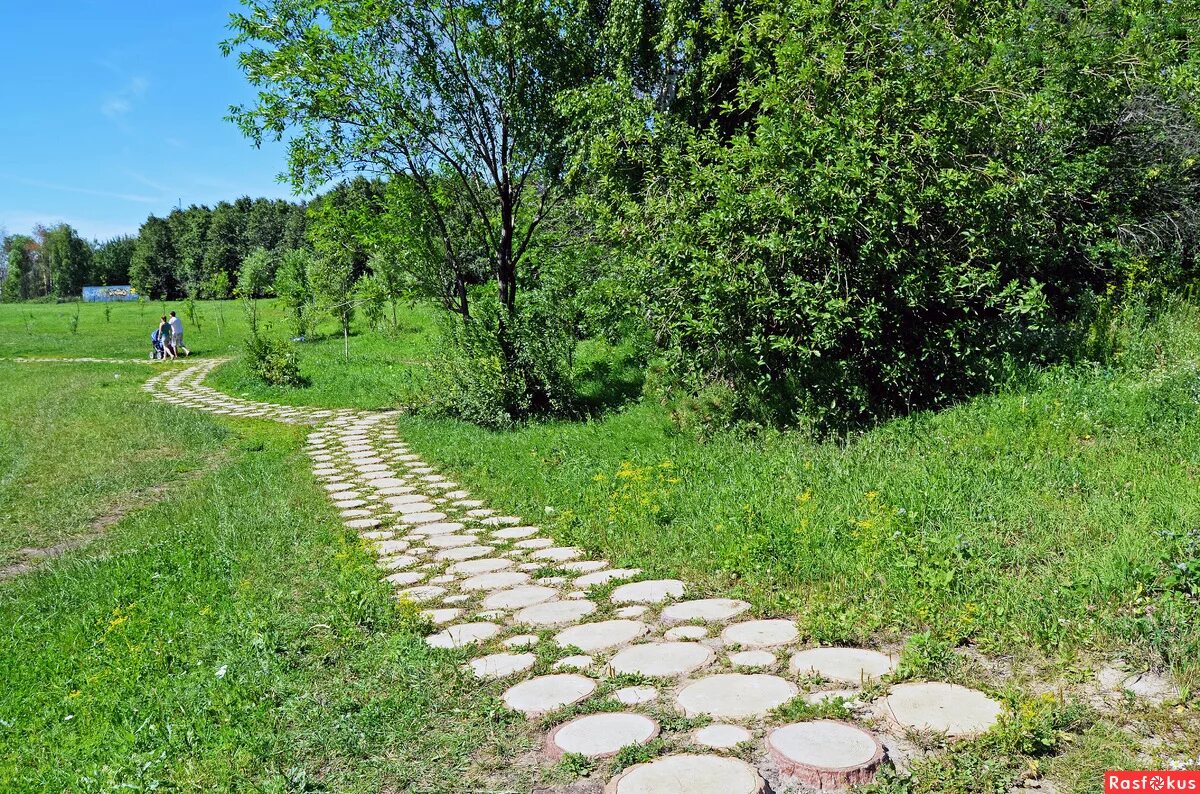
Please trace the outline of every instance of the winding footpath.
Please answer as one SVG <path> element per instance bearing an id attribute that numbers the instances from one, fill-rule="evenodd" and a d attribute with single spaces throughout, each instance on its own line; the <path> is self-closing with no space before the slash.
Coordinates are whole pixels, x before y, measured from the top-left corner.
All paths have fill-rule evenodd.
<path id="1" fill-rule="evenodd" d="M 232 417 L 252 417 L 313 426 L 306 443 L 314 471 L 347 525 L 369 543 L 397 598 L 415 602 L 436 629 L 425 641 L 435 648 L 466 649 L 469 668 L 478 678 L 505 680 L 504 704 L 530 718 L 550 725 L 542 748 L 547 766 L 568 753 L 603 760 L 626 747 L 663 739 L 664 754 L 624 770 L 604 786 L 605 794 L 755 794 L 837 788 L 870 780 L 900 736 L 912 729 L 965 737 L 987 730 L 1001 714 L 1000 704 L 979 692 L 943 682 L 905 683 L 868 689 L 879 694 L 871 701 L 862 689 L 895 670 L 895 656 L 870 649 L 804 647 L 794 620 L 745 618 L 751 604 L 730 598 L 689 598 L 689 584 L 675 579 L 647 579 L 639 569 L 619 569 L 559 544 L 518 517 L 496 512 L 413 454 L 398 436 L 388 412 L 311 409 L 237 399 L 202 385 L 219 360 L 153 375 L 142 387 L 161 401 Z M 851 708 L 852 720 L 809 720 L 787 724 L 773 715 L 777 708 L 800 696 L 814 704 L 831 697 L 844 698 Z M 688 720 L 659 721 L 665 713 L 712 720 L 698 729 Z"/>

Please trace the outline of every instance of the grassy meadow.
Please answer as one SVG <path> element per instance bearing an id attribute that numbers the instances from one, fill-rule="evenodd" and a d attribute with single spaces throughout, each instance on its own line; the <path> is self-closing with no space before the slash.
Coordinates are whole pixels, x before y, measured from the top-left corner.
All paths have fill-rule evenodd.
<path id="1" fill-rule="evenodd" d="M 0 584 L 0 790 L 7 792 L 152 790 L 289 792 L 320 791 L 495 791 L 494 776 L 520 780 L 507 761 L 530 746 L 531 738 L 496 706 L 498 687 L 482 687 L 423 643 L 420 624 L 398 610 L 355 534 L 343 528 L 300 449 L 304 430 L 265 422 L 235 422 L 151 401 L 137 386 L 155 370 L 144 365 L 0 364 L 0 538 L 4 552 L 74 539 L 86 542 Z"/>
<path id="2" fill-rule="evenodd" d="M 846 439 L 819 439 L 795 433 L 697 435 L 677 429 L 670 406 L 638 395 L 639 374 L 613 349 L 591 342 L 580 352 L 580 391 L 595 412 L 587 420 L 543 422 L 500 433 L 413 412 L 398 419 L 401 434 L 415 450 L 497 507 L 541 523 L 557 538 L 622 564 L 693 581 L 702 592 L 746 598 L 759 613 L 796 615 L 805 638 L 824 643 L 868 643 L 902 651 L 903 676 L 960 681 L 1002 697 L 1021 717 L 1009 731 L 919 762 L 917 780 L 883 780 L 873 792 L 1005 792 L 1033 767 L 1064 792 L 1098 792 L 1102 769 L 1200 756 L 1200 613 L 1200 509 L 1195 498 L 1200 452 L 1200 314 L 1183 306 L 1154 324 L 1124 328 L 1107 363 L 1060 367 L 947 410 L 893 420 Z M 339 525 L 305 468 L 298 431 L 261 423 L 226 421 L 151 402 L 135 386 L 166 363 L 119 365 L 1 364 L 0 445 L 0 554 L 89 534 L 97 517 L 145 501 L 86 545 L 44 565 L 44 571 L 0 582 L 0 671 L 11 684 L 0 695 L 0 789 L 38 790 L 37 782 L 89 781 L 80 791 L 165 785 L 192 790 L 489 791 L 504 762 L 531 742 L 496 705 L 497 687 L 478 686 L 423 647 L 412 621 L 391 607 L 366 554 Z M 298 347 L 306 388 L 269 388 L 253 380 L 236 358 L 245 326 L 237 303 L 202 304 L 200 328 L 187 327 L 187 341 L 197 355 L 233 355 L 208 381 L 231 394 L 300 405 L 367 407 L 419 406 L 437 350 L 436 313 L 428 307 L 406 308 L 397 333 L 355 328 L 348 359 L 331 327 Z M 143 357 L 150 328 L 137 305 L 81 306 L 77 333 L 61 321 L 75 306 L 0 306 L 0 355 Z M 1166 670 L 1180 691 L 1159 709 L 1130 700 L 1116 710 L 1096 711 L 1090 692 L 1097 670 L 1119 661 L 1131 670 Z M 264 301 L 263 315 L 282 328 L 277 307 Z"/>

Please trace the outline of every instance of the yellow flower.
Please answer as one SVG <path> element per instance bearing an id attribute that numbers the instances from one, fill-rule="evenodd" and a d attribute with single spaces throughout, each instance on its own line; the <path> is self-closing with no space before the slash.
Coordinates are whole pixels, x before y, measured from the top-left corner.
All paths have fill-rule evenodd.
<path id="1" fill-rule="evenodd" d="M 802 493 L 797 498 L 799 502 L 804 503 L 811 501 L 812 497 L 811 490 L 806 490 Z"/>
<path id="2" fill-rule="evenodd" d="M 879 492 L 873 490 L 866 493 L 866 498 L 871 501 L 875 500 L 879 496 Z"/>

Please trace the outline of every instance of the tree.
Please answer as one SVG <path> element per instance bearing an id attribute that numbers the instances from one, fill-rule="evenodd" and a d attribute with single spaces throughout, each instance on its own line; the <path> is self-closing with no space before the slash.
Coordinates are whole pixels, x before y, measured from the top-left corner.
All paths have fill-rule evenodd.
<path id="1" fill-rule="evenodd" d="M 757 420 L 841 425 L 939 405 L 997 384 L 1010 362 L 1037 363 L 1060 353 L 1067 326 L 1094 294 L 1135 286 L 1185 284 L 1194 279 L 1200 236 L 1200 127 L 1189 87 L 1197 84 L 1193 8 L 1113 2 L 1095 15 L 1089 5 L 981 2 L 967 8 L 941 0 L 918 3 L 718 2 L 665 4 L 642 20 L 638 3 L 609 20 L 616 43 L 605 58 L 609 74 L 575 97 L 574 113 L 589 141 L 579 179 L 592 193 L 624 276 L 678 381 L 690 390 L 731 392 L 738 414 Z"/>
<path id="2" fill-rule="evenodd" d="M 8 241 L 7 274 L 4 282 L 2 295 L 4 302 L 17 302 L 32 297 L 31 283 L 37 249 L 36 241 L 32 237 L 25 235 L 13 235 Z"/>
<path id="3" fill-rule="evenodd" d="M 135 290 L 149 298 L 169 299 L 176 294 L 177 286 L 176 274 L 178 270 L 176 254 L 172 244 L 169 226 L 165 219 L 150 216 L 140 229 L 130 266 L 130 283 Z"/>
<path id="4" fill-rule="evenodd" d="M 228 202 L 219 202 L 212 211 L 208 230 L 205 239 L 203 262 L 204 283 L 214 286 L 217 274 L 224 273 L 232 284 L 240 267 L 243 256 L 242 247 L 243 218 L 236 207 Z M 211 296 L 220 299 L 231 297 L 228 293 Z"/>
<path id="5" fill-rule="evenodd" d="M 132 236 L 121 236 L 96 245 L 92 260 L 91 284 L 120 285 L 129 283 L 129 275 L 133 255 L 138 239 Z"/>
<path id="6" fill-rule="evenodd" d="M 313 255 L 307 249 L 292 249 L 283 254 L 275 274 L 274 285 L 275 293 L 288 312 L 296 335 L 302 337 L 308 336 L 310 319 L 309 315 L 313 298 L 308 279 L 308 273 L 312 265 Z"/>
<path id="7" fill-rule="evenodd" d="M 315 256 L 308 263 L 307 278 L 317 310 L 330 316 L 338 322 L 343 333 L 345 357 L 349 358 L 348 343 L 349 330 L 354 314 L 354 281 L 353 269 L 348 257 L 326 256 Z"/>
<path id="8" fill-rule="evenodd" d="M 365 171 L 411 179 L 431 227 L 440 237 L 447 263 L 474 258 L 474 238 L 482 239 L 490 256 L 500 312 L 497 329 L 506 362 L 512 364 L 518 352 L 506 333 L 517 306 L 517 290 L 532 274 L 522 273 L 523 260 L 542 222 L 560 198 L 564 124 L 555 107 L 560 92 L 580 84 L 588 74 L 589 31 L 577 6 L 533 0 L 384 0 L 372 3 L 339 3 L 326 0 L 246 0 L 247 12 L 231 17 L 235 36 L 222 45 L 227 55 L 234 52 L 249 81 L 260 90 L 258 104 L 233 108 L 231 117 L 255 143 L 290 132 L 289 176 L 296 189 L 310 189 L 349 171 Z M 471 212 L 471 238 L 458 238 L 454 215 L 464 206 Z"/>

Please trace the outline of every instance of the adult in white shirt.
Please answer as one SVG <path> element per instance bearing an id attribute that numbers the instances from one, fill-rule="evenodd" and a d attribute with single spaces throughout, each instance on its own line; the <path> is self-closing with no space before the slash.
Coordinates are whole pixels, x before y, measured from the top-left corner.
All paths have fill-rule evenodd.
<path id="1" fill-rule="evenodd" d="M 186 356 L 190 356 L 190 351 L 183 345 L 183 328 L 181 320 L 177 316 L 175 311 L 170 311 L 169 323 L 171 334 L 171 345 L 177 352 L 182 350 Z"/>

